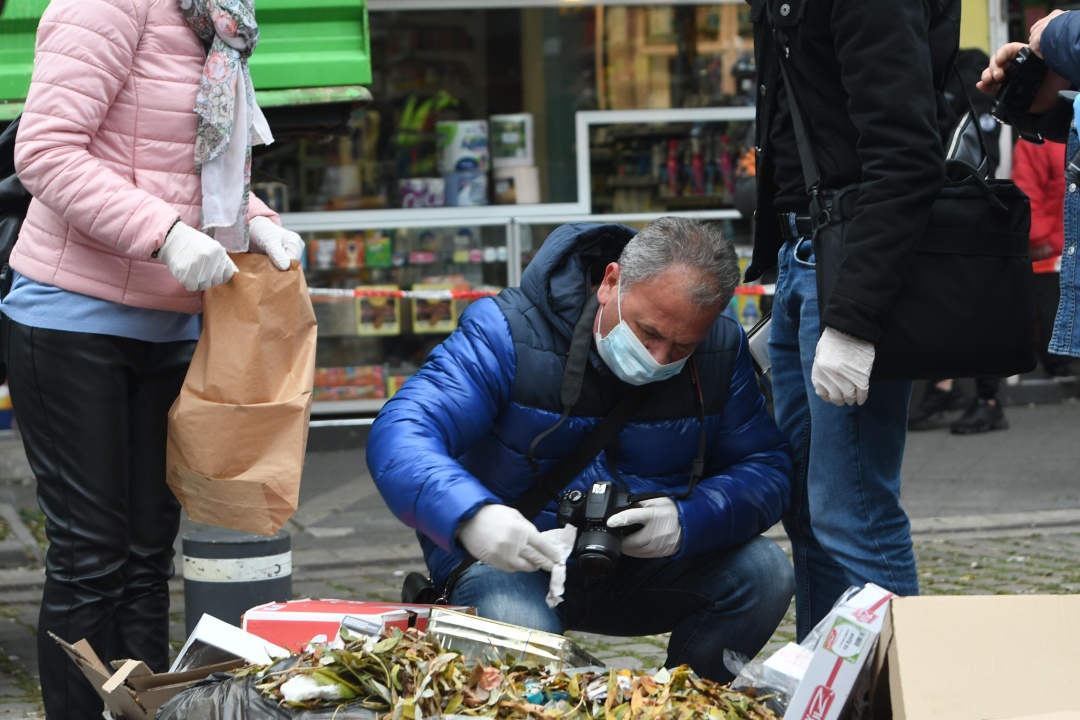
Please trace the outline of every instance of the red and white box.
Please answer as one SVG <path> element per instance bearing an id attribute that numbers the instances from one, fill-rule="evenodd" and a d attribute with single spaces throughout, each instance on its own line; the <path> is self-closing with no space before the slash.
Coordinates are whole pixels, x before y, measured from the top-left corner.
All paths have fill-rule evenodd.
<path id="1" fill-rule="evenodd" d="M 387 627 L 396 627 L 404 630 L 411 626 L 425 631 L 432 606 L 468 612 L 470 608 L 458 606 L 438 606 L 415 604 L 370 602 L 332 599 L 303 599 L 279 603 L 269 603 L 255 607 L 244 613 L 242 621 L 243 630 L 295 652 L 302 652 L 314 638 L 321 635 L 331 642 L 337 638 L 343 621 L 346 617 L 355 618 L 357 626 L 362 626 L 376 632 Z"/>
<path id="2" fill-rule="evenodd" d="M 893 593 L 868 582 L 864 587 L 844 603 L 834 608 L 822 622 L 821 632 L 808 666 L 792 697 L 785 715 L 790 720 L 835 720 L 841 716 L 864 667 L 868 668 L 873 662 L 876 645 Z"/>

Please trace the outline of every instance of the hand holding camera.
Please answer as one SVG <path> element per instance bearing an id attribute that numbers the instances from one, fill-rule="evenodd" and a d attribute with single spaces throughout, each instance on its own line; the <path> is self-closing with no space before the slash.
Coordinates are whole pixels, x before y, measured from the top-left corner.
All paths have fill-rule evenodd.
<path id="1" fill-rule="evenodd" d="M 621 490 L 611 481 L 593 483 L 587 494 L 577 489 L 564 492 L 558 508 L 559 526 L 574 525 L 580 530 L 575 546 L 571 554 L 584 574 L 600 578 L 607 577 L 613 572 L 622 554 L 644 558 L 663 557 L 676 553 L 681 545 L 682 535 L 677 506 L 672 498 L 664 497 L 633 502 L 630 494 Z"/>
<path id="2" fill-rule="evenodd" d="M 622 552 L 628 556 L 642 558 L 654 558 L 667 557 L 676 553 L 680 548 L 682 540 L 682 532 L 677 505 L 671 498 L 663 497 L 641 501 L 640 507 L 624 510 L 610 517 L 607 522 L 608 527 L 618 528 L 640 524 L 641 529 L 624 536 L 622 544 Z"/>
<path id="3" fill-rule="evenodd" d="M 1043 60 L 1028 47 L 1021 47 L 1014 58 L 1006 67 L 991 108 L 991 115 L 999 122 L 1015 127 L 1021 138 L 1040 145 L 1043 141 L 1029 114 L 1047 76 L 1048 70 Z"/>

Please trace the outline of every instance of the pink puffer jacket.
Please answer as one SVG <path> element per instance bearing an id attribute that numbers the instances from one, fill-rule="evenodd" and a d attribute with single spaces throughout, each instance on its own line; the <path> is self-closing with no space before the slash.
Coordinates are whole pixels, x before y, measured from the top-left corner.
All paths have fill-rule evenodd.
<path id="1" fill-rule="evenodd" d="M 203 45 L 184 20 L 177 0 L 51 0 L 38 28 L 34 72 L 17 139 L 15 162 L 21 180 L 34 196 L 11 258 L 11 266 L 30 279 L 131 306 L 195 313 L 201 309 L 201 293 L 186 292 L 160 260 L 151 257 L 177 219 L 197 228 L 200 220 L 201 184 L 194 167 L 194 145 L 198 120 L 193 108 L 205 57 Z M 263 214 L 277 221 L 276 215 L 252 194 L 248 218 Z"/>

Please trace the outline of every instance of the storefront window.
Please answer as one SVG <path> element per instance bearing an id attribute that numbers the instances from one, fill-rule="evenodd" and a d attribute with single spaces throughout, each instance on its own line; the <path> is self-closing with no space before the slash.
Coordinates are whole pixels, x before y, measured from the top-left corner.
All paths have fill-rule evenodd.
<path id="1" fill-rule="evenodd" d="M 579 198 L 575 166 L 574 116 L 577 111 L 686 108 L 746 105 L 753 101 L 752 36 L 746 3 L 692 5 L 592 5 L 371 11 L 369 18 L 373 75 L 371 104 L 354 112 L 348 124 L 322 136 L 287 139 L 256 159 L 256 172 L 289 185 L 288 210 L 294 212 L 576 202 Z"/>
<path id="2" fill-rule="evenodd" d="M 710 213 L 736 243 L 749 239 L 749 224 L 733 210 L 736 165 L 744 154 L 753 97 L 752 36 L 746 3 L 626 5 L 506 0 L 370 0 L 371 100 L 348 113 L 296 109 L 297 130 L 274 125 L 277 143 L 255 151 L 252 190 L 286 215 L 286 223 L 304 235 L 308 251 L 304 264 L 319 324 L 314 414 L 376 411 L 454 328 L 463 309 L 477 298 L 514 284 L 550 230 L 576 215 Z M 687 117 L 709 108 L 735 109 L 739 112 Z M 743 303 L 729 309 L 743 320 L 751 316 Z"/>

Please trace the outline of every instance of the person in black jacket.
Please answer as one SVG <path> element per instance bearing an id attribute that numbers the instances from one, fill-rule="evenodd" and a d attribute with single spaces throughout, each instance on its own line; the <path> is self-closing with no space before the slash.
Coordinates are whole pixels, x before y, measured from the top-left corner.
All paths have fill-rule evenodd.
<path id="1" fill-rule="evenodd" d="M 849 586 L 873 582 L 902 596 L 919 593 L 908 519 L 900 504 L 900 473 L 912 385 L 909 381 L 871 381 L 875 344 L 914 256 L 915 244 L 926 224 L 933 199 L 946 179 L 943 142 L 953 117 L 943 93 L 959 43 L 960 0 L 750 0 L 759 73 L 757 202 L 754 252 L 745 279 L 754 280 L 771 267 L 778 267 L 769 346 L 776 418 L 795 449 L 795 494 L 784 524 L 792 543 L 796 576 L 797 635 L 803 639 Z M 857 186 L 854 217 L 847 221 L 845 256 L 835 290 L 819 313 L 808 197 L 789 105 L 797 95 L 825 191 Z M 787 44 L 791 87 L 785 87 L 779 68 L 780 43 Z"/>

